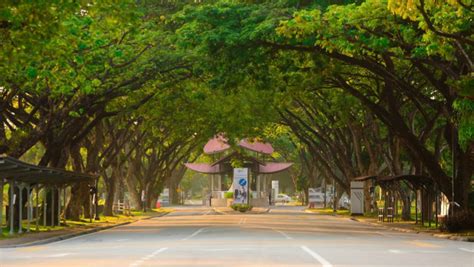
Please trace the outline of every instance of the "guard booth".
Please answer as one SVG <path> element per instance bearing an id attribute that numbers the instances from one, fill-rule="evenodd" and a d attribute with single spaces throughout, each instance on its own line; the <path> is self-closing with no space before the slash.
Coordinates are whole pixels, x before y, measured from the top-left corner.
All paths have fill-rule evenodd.
<path id="1" fill-rule="evenodd" d="M 230 203 L 226 197 L 229 193 L 235 193 L 234 182 L 228 187 L 228 181 L 234 181 L 228 178 L 234 177 L 234 167 L 232 163 L 235 159 L 243 164 L 239 167 L 248 169 L 248 182 L 246 194 L 249 196 L 249 204 L 255 207 L 266 207 L 270 204 L 269 197 L 274 198 L 278 192 L 272 192 L 272 188 L 271 175 L 289 169 L 293 163 L 287 162 L 272 162 L 271 155 L 274 151 L 273 147 L 268 143 L 244 139 L 237 143 L 238 149 L 233 149 L 228 143 L 227 139 L 220 134 L 207 142 L 203 149 L 204 153 L 212 157 L 213 163 L 184 163 L 188 169 L 201 173 L 209 175 L 209 183 L 210 191 L 203 203 L 208 203 L 212 206 L 217 207 L 227 207 Z"/>

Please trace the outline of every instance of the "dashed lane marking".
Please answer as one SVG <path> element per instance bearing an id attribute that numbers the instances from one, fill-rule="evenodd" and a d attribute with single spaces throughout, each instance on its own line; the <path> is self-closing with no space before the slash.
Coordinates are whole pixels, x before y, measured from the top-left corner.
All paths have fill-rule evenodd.
<path id="1" fill-rule="evenodd" d="M 202 228 L 196 231 L 192 234 L 191 235 L 186 237 L 182 239 L 183 241 L 188 240 L 202 232 L 204 229 L 205 228 Z"/>
<path id="2" fill-rule="evenodd" d="M 305 246 L 301 246 L 301 248 L 315 259 L 324 267 L 332 267 L 332 266 L 328 261 L 318 254 L 307 247 Z"/>
<path id="3" fill-rule="evenodd" d="M 459 249 L 466 252 L 474 253 L 474 249 L 460 248 Z"/>
<path id="4" fill-rule="evenodd" d="M 61 254 L 56 254 L 45 256 L 47 258 L 58 258 L 67 256 L 72 254 L 70 253 L 59 253 Z"/>
<path id="5" fill-rule="evenodd" d="M 294 239 L 291 237 L 287 234 L 282 231 L 274 229 L 273 230 L 279 233 L 285 237 L 287 239 Z"/>
<path id="6" fill-rule="evenodd" d="M 129 267 L 137 267 L 144 263 L 146 261 L 154 257 L 160 253 L 163 252 L 169 248 L 164 247 L 166 248 L 161 248 L 148 255 L 141 258 L 141 259 L 134 262 L 129 265 Z"/>
<path id="7" fill-rule="evenodd" d="M 402 252 L 402 251 L 394 249 L 389 249 L 388 251 L 391 253 L 397 254 L 401 254 Z"/>

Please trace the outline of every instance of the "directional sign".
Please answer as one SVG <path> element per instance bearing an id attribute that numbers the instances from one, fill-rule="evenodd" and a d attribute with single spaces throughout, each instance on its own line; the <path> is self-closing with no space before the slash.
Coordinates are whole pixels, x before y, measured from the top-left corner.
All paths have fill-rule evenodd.
<path id="1" fill-rule="evenodd" d="M 247 203 L 248 195 L 248 169 L 246 168 L 235 168 L 234 171 L 233 183 L 234 187 L 234 203 L 238 203 L 242 204 Z"/>

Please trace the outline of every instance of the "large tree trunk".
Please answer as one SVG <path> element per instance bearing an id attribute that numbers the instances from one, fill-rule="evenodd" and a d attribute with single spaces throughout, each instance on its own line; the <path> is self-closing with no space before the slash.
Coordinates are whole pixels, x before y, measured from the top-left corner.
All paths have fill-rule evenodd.
<path id="1" fill-rule="evenodd" d="M 133 164 L 129 164 L 125 179 L 127 189 L 129 193 L 129 199 L 131 207 L 138 210 L 142 209 L 141 196 L 141 192 L 139 193 L 136 188 L 137 182 L 134 176 L 133 175 L 134 169 L 132 165 Z"/>
<path id="2" fill-rule="evenodd" d="M 410 195 L 410 191 L 405 189 L 400 189 L 399 194 L 400 192 L 400 197 L 402 201 L 402 212 L 401 216 L 402 220 L 411 220 L 411 206 Z"/>
<path id="3" fill-rule="evenodd" d="M 66 206 L 65 214 L 66 218 L 71 220 L 80 221 L 83 214 L 85 218 L 91 218 L 90 209 L 90 201 L 89 186 L 87 182 L 81 182 L 83 183 L 74 184 L 71 189 L 71 196 Z"/>
<path id="4" fill-rule="evenodd" d="M 470 158 L 469 152 L 473 150 L 469 147 L 466 152 L 460 151 L 458 154 L 457 161 L 458 165 L 457 167 L 457 171 L 454 183 L 454 201 L 460 204 L 459 210 L 460 209 L 466 210 L 469 209 L 469 194 L 471 191 L 471 182 L 473 178 L 473 174 L 474 162 Z"/>
<path id="5" fill-rule="evenodd" d="M 107 184 L 106 191 L 107 189 L 103 214 L 106 216 L 113 216 L 113 210 L 114 196 L 116 185 L 116 179 L 117 179 L 114 172 L 112 172 L 112 176 L 107 179 L 103 179 L 108 181 Z"/>

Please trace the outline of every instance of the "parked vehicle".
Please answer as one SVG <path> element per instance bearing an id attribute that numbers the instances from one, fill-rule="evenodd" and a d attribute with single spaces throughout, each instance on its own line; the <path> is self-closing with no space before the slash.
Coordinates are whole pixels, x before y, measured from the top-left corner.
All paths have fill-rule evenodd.
<path id="1" fill-rule="evenodd" d="M 275 198 L 275 203 L 289 203 L 292 199 L 288 195 L 284 194 L 278 194 Z"/>

